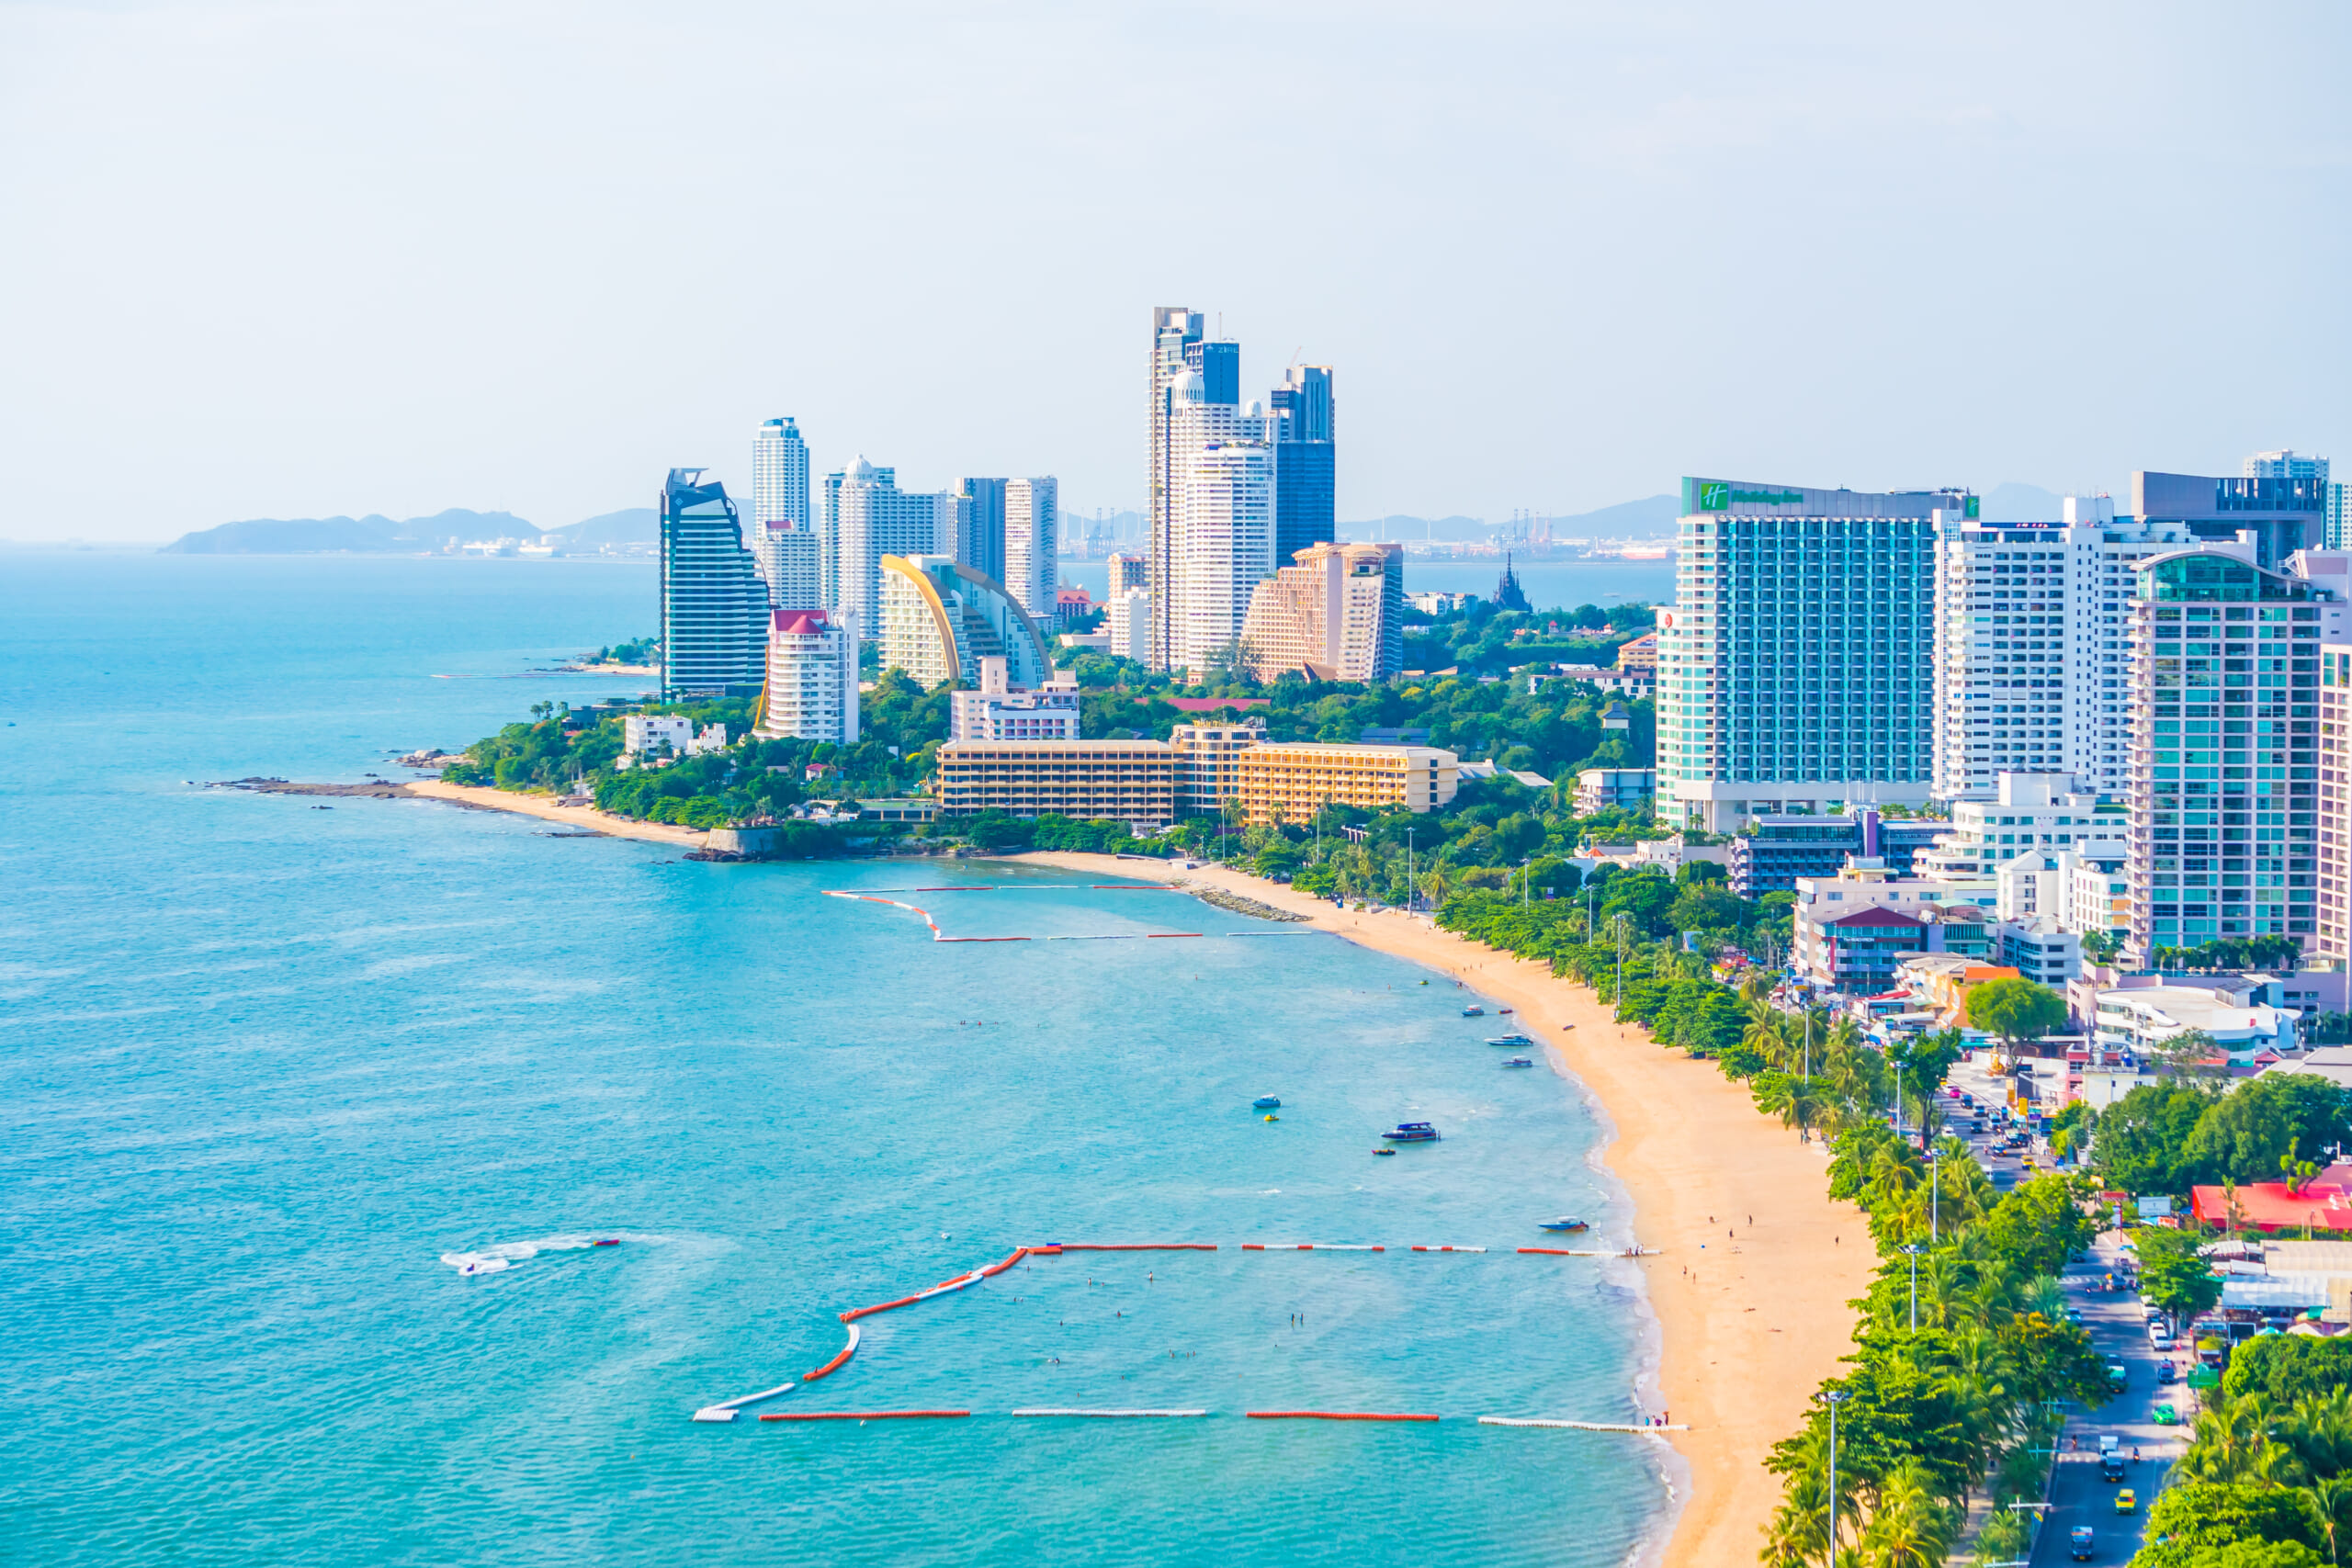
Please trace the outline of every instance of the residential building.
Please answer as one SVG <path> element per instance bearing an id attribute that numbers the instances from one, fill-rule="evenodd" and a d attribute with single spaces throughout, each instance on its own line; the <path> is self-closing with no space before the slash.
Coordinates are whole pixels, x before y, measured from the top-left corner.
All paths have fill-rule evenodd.
<path id="1" fill-rule="evenodd" d="M 2109 883 L 2128 886 L 2120 853 L 2104 861 L 2088 861 L 2070 851 L 2033 849 L 1995 865 L 1993 874 L 1999 890 L 1998 912 L 2004 919 L 2050 919 L 2065 929 L 2081 933 L 2120 930 L 2128 915 L 2128 897 L 2123 919 L 2117 919 L 2117 897 L 2105 891 Z M 2089 917 L 2099 924 L 2076 924 L 2077 911 L 2085 906 L 2085 891 L 2094 895 L 2086 901 Z"/>
<path id="2" fill-rule="evenodd" d="M 2047 915 L 2033 915 L 2019 919 L 2004 918 L 1992 932 L 2000 964 L 2015 968 L 2022 977 L 2061 990 L 2080 974 L 2082 966 L 2080 933 L 2067 930 L 2057 920 Z"/>
<path id="3" fill-rule="evenodd" d="M 1065 626 L 1090 617 L 1095 608 L 1086 589 L 1081 586 L 1060 585 L 1054 589 L 1052 620 L 1057 626 Z"/>
<path id="4" fill-rule="evenodd" d="M 827 476 L 825 527 L 822 532 L 825 607 L 844 611 L 863 637 L 878 636 L 882 624 L 877 605 L 883 557 L 948 556 L 957 546 L 963 513 L 969 502 L 960 493 L 909 492 L 899 490 L 894 468 L 871 465 L 862 456 L 848 468 Z"/>
<path id="5" fill-rule="evenodd" d="M 952 552 L 956 560 L 1000 582 L 1008 582 L 1006 558 L 1008 481 L 1005 478 L 967 477 L 959 480 L 958 492 L 968 504 L 959 511 L 957 541 Z"/>
<path id="6" fill-rule="evenodd" d="M 1640 670 L 1626 671 L 1611 666 L 1590 666 L 1554 663 L 1548 671 L 1532 670 L 1526 671 L 1530 693 L 1537 692 L 1545 679 L 1563 679 L 1590 684 L 1601 692 L 1636 700 L 1654 697 L 1656 694 L 1655 671 Z"/>
<path id="7" fill-rule="evenodd" d="M 1080 739 L 1080 693 L 1074 677 L 1054 672 L 1041 688 L 1030 689 L 1015 686 L 1009 679 L 1007 660 L 990 655 L 979 660 L 978 690 L 953 692 L 950 737 L 955 741 L 1071 740 Z"/>
<path id="8" fill-rule="evenodd" d="M 2242 468 L 2242 478 L 2252 479 L 2314 479 L 2324 481 L 2330 479 L 2330 463 L 2327 458 L 2298 454 L 2289 448 L 2255 454 L 2245 459 Z"/>
<path id="9" fill-rule="evenodd" d="M 2352 484 L 2331 480 L 2326 483 L 2324 491 L 2324 528 L 2325 547 L 2332 551 L 2352 548 Z"/>
<path id="10" fill-rule="evenodd" d="M 1055 615 L 1058 569 L 1057 547 L 1059 520 L 1057 480 L 1050 476 L 1006 479 L 1003 491 L 1003 540 L 1004 575 L 998 579 L 1033 617 L 1050 618 Z"/>
<path id="11" fill-rule="evenodd" d="M 941 818 L 968 817 L 989 809 L 1023 817 L 1058 815 L 1077 818 L 1123 821 L 1148 832 L 1173 821 L 1174 752 L 1167 743 L 1154 740 L 1069 740 L 948 741 L 937 750 L 936 794 Z"/>
<path id="12" fill-rule="evenodd" d="M 1277 563 L 1296 559 L 1300 550 L 1336 541 L 1334 410 L 1330 367 L 1294 365 L 1285 369 L 1283 383 L 1271 390 L 1268 400 L 1269 434 L 1276 446 L 1273 558 Z"/>
<path id="13" fill-rule="evenodd" d="M 2352 643 L 2329 640 L 2321 644 L 2320 660 L 2317 818 L 2317 941 L 2314 945 L 2320 961 L 2338 970 L 2352 969 Z"/>
<path id="14" fill-rule="evenodd" d="M 1106 603 L 1116 599 L 1130 590 L 1148 590 L 1147 561 L 1141 555 L 1114 553 L 1106 557 L 1107 587 Z"/>
<path id="15" fill-rule="evenodd" d="M 2128 862 L 2132 911 L 2124 953 L 2130 967 L 2152 967 L 2157 949 L 2198 946 L 2211 940 L 2288 934 L 2317 946 L 2319 650 L 2324 642 L 2343 637 L 2347 558 L 2337 552 L 2304 551 L 2290 557 L 2284 572 L 2258 566 L 2259 538 L 2161 554 L 2142 564 L 2140 591 L 2132 609 L 2132 772 Z"/>
<path id="16" fill-rule="evenodd" d="M 1272 572 L 1273 448 L 1260 439 L 1197 439 L 1221 421 L 1190 416 L 1219 413 L 1215 405 L 1195 404 L 1181 410 L 1175 426 L 1180 486 L 1175 514 L 1175 580 L 1165 592 L 1155 592 L 1155 626 L 1163 609 L 1170 623 L 1164 639 L 1167 667 L 1204 674 L 1218 656 L 1239 639 L 1256 583 Z"/>
<path id="17" fill-rule="evenodd" d="M 1753 818 L 1728 843 L 1727 879 L 1731 892 L 1747 900 L 1775 891 L 1794 891 L 1801 878 L 1834 878 L 1849 860 L 1878 861 L 1899 882 L 1915 876 L 1920 857 L 1951 824 L 1940 818 L 1883 818 L 1877 809 L 1868 807 L 1836 815 L 1771 814 Z"/>
<path id="18" fill-rule="evenodd" d="M 1199 724 L 1173 726 L 1170 742 L 1174 759 L 1174 806 L 1180 817 L 1215 816 L 1241 795 L 1239 755 L 1265 739 L 1263 720 L 1252 717 L 1237 724 Z"/>
<path id="19" fill-rule="evenodd" d="M 2249 1064 L 2256 1054 L 2267 1048 L 2285 1053 L 2294 1046 L 2297 1012 L 2260 1001 L 2261 985 L 2220 977 L 2209 984 L 2137 976 L 2097 994 L 2094 1023 L 2098 1045 L 2143 1056 L 2178 1034 L 2202 1030 L 2233 1064 Z"/>
<path id="20" fill-rule="evenodd" d="M 2065 773 L 2078 775 L 2088 791 L 2121 796 L 2128 778 L 2128 649 L 2122 624 L 2139 561 L 2196 542 L 2188 524 L 2118 520 L 2107 497 L 2067 497 L 2057 523 L 1991 523 L 1946 513 L 1937 527 L 1933 791 L 1944 802 L 1988 793 L 2003 771 Z"/>
<path id="21" fill-rule="evenodd" d="M 1393 677 L 1402 667 L 1403 548 L 1401 545 L 1316 543 L 1297 550 L 1295 562 L 1256 583 L 1241 634 L 1260 681 L 1295 671 L 1313 680 L 1376 682 Z"/>
<path id="22" fill-rule="evenodd" d="M 2327 481 L 2324 476 L 2220 478 L 2142 471 L 2134 476 L 2133 513 L 2146 522 L 2182 524 L 2200 540 L 2231 545 L 2244 534 L 2253 534 L 2256 566 L 2279 571 L 2296 551 L 2324 548 Z"/>
<path id="23" fill-rule="evenodd" d="M 809 509 L 809 448 L 799 437 L 799 425 L 789 419 L 768 419 L 751 441 L 751 536 L 753 554 L 772 601 L 780 609 L 804 609 L 820 604 L 816 584 L 816 531 Z M 785 543 L 794 559 L 786 568 L 776 558 L 777 543 Z M 790 585 L 781 584 L 781 573 L 790 572 Z"/>
<path id="24" fill-rule="evenodd" d="M 1464 592 L 1428 591 L 1409 593 L 1407 600 L 1416 610 L 1434 617 L 1441 617 L 1459 611 L 1478 601 L 1478 595 Z"/>
<path id="25" fill-rule="evenodd" d="M 693 739 L 694 728 L 690 720 L 681 716 L 633 715 L 623 717 L 624 754 L 632 757 L 665 750 L 679 756 L 685 755 Z"/>
<path id="26" fill-rule="evenodd" d="M 1605 809 L 1642 812 L 1650 807 L 1656 789 L 1655 769 L 1587 769 L 1578 773 L 1574 808 L 1580 815 L 1589 815 Z"/>
<path id="27" fill-rule="evenodd" d="M 1724 833 L 1752 816 L 1832 802 L 1924 804 L 1933 780 L 1933 531 L 1938 513 L 1964 518 L 1976 513 L 1976 497 L 1959 491 L 1871 493 L 1685 478 L 1675 609 L 1661 613 L 1658 632 L 1658 816 L 1661 819 Z"/>
<path id="28" fill-rule="evenodd" d="M 1116 656 L 1148 664 L 1151 657 L 1151 631 L 1152 598 L 1147 587 L 1136 586 L 1114 592 L 1108 604 L 1104 626 L 1108 640 L 1107 651 Z"/>
<path id="29" fill-rule="evenodd" d="M 771 612 L 765 684 L 754 732 L 764 739 L 794 738 L 851 745 L 860 738 L 859 645 L 854 627 L 821 608 L 780 608 Z"/>
<path id="30" fill-rule="evenodd" d="M 1204 361 L 1205 345 L 1203 314 L 1182 307 L 1154 309 L 1149 385 L 1149 427 L 1147 524 L 1148 583 L 1153 592 L 1152 657 L 1148 662 L 1154 671 L 1168 669 L 1171 628 L 1167 597 L 1177 578 L 1178 517 L 1181 492 L 1174 437 L 1179 384 L 1191 378 L 1185 395 L 1194 402 L 1204 395 L 1198 367 Z"/>
<path id="31" fill-rule="evenodd" d="M 951 679 L 976 687 L 980 683 L 983 660 L 1002 659 L 1010 685 L 1029 690 L 1044 686 L 1052 676 L 1052 664 L 1037 625 L 1000 583 L 969 567 L 941 555 L 890 556 L 879 560 L 880 660 L 884 669 L 900 669 L 928 689 Z"/>
<path id="32" fill-rule="evenodd" d="M 721 483 L 701 484 L 702 468 L 671 468 L 661 497 L 661 633 L 664 653 L 662 694 L 666 700 L 685 694 L 755 694 L 763 678 L 769 604 L 767 589 L 745 544 L 737 512 Z"/>
<path id="33" fill-rule="evenodd" d="M 1327 805 L 1335 804 L 1375 811 L 1399 807 L 1417 813 L 1432 812 L 1452 800 L 1457 789 L 1456 754 L 1441 749 L 1297 742 L 1255 744 L 1238 753 L 1238 794 L 1251 823 L 1306 822 Z"/>
<path id="34" fill-rule="evenodd" d="M 1898 963 L 1905 957 L 1933 952 L 1982 959 L 1992 953 L 1991 915 L 1973 906 L 1923 903 L 1903 908 L 1875 903 L 1849 908 L 1835 905 L 1801 905 L 1794 912 L 1792 954 L 1792 972 L 1812 984 L 1848 996 L 1871 996 L 1885 993 L 1894 985 Z"/>
<path id="35" fill-rule="evenodd" d="M 1619 647 L 1615 663 L 1617 669 L 1625 672 L 1643 671 L 1655 674 L 1658 662 L 1658 634 L 1654 631 L 1628 640 Z"/>
<path id="36" fill-rule="evenodd" d="M 2128 930 L 2130 910 L 2129 882 L 2125 859 L 2090 858 L 2077 855 L 2067 869 L 2067 892 L 2064 921 L 2069 929 L 2084 935 Z M 2068 858 L 2063 851 L 2061 860 Z"/>
<path id="37" fill-rule="evenodd" d="M 1920 860 L 1922 874 L 1934 876 L 1986 876 L 2030 848 L 2065 850 L 2096 859 L 2121 861 L 2129 845 L 2129 813 L 2120 803 L 2101 804 L 2098 794 L 2080 788 L 2077 777 L 2070 773 L 2003 772 L 1996 775 L 1992 797 L 1952 800 L 1948 829 Z"/>

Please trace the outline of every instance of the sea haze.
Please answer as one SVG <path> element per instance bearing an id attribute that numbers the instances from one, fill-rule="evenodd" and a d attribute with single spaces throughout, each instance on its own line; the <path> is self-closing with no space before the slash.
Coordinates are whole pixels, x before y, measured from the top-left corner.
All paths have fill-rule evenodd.
<path id="1" fill-rule="evenodd" d="M 545 699 L 634 692 L 634 682 L 520 672 L 650 627 L 651 570 L 551 561 L 21 555 L 0 576 L 9 728 L 0 729 L 1 1199 L 10 1217 L 1 1439 L 18 1502 L 0 1517 L 0 1555 L 21 1561 L 610 1563 L 1355 1562 L 1430 1543 L 1476 1563 L 1622 1564 L 1670 1517 L 1664 1451 L 1640 1437 L 1477 1427 L 1476 1415 L 1635 1418 L 1652 1322 L 1623 1262 L 1518 1256 L 1542 1216 L 1587 1213 L 1605 1244 L 1627 1240 L 1623 1198 L 1589 1158 L 1600 1131 L 1576 1085 L 1547 1072 L 1504 1072 L 1451 984 L 1328 937 L 1238 919 L 1170 892 L 1111 892 L 1013 863 L 699 865 L 651 844 L 554 837 L 537 820 L 418 802 L 315 801 L 186 785 L 253 774 L 353 780 L 411 746 L 462 744 Z M 1206 1421 L 691 1425 L 696 1406 L 794 1380 L 841 1347 L 840 1310 L 904 1295 L 1033 1242 L 1216 1240 L 1217 1253 L 1067 1255 L 865 1323 L 855 1359 L 762 1409 L 1207 1406 Z M 993 893 L 888 893 L 933 910 L 949 935 L 1101 936 L 1185 930 L 1189 939 L 936 944 L 911 912 L 822 893 L 993 884 Z M 1435 1427 L 1247 1422 L 1247 1408 L 1435 1411 Z M 1373 1158 L 1378 1131 L 1412 1115 L 1440 1123 L 1442 1143 Z M 1383 1242 L 1384 1254 L 1239 1252 L 1241 1241 Z M 1410 1254 L 1413 1244 L 1490 1246 L 1483 1256 Z"/>

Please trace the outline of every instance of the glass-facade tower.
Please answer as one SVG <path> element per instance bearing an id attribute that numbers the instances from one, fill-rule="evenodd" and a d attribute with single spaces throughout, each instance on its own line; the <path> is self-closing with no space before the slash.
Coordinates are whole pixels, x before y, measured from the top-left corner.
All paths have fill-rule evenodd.
<path id="1" fill-rule="evenodd" d="M 743 540 L 736 508 L 720 483 L 700 484 L 701 469 L 671 469 L 661 497 L 661 626 L 663 651 L 662 694 L 665 699 L 686 694 L 757 694 L 763 679 L 769 615 L 769 592 Z"/>

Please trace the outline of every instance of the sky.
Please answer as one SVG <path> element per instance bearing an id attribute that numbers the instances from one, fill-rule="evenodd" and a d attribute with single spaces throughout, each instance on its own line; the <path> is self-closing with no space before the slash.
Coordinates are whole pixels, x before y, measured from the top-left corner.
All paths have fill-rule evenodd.
<path id="1" fill-rule="evenodd" d="M 758 422 L 797 416 L 821 472 L 862 454 L 925 490 L 969 474 L 1057 474 L 1066 513 L 1142 504 L 1150 308 L 1187 304 L 1242 344 L 1244 395 L 1260 395 L 1295 357 L 1335 367 L 1340 515 L 1569 513 L 1673 489 L 1680 474 L 1872 489 L 2018 482 L 2126 496 L 2135 468 L 2233 474 L 2245 453 L 2282 446 L 2351 461 L 2352 6 L 2132 5 L 1110 5 L 312 3 L 0 5 L 0 539 L 160 540 L 233 518 L 504 508 L 548 527 L 652 500 L 668 466 L 700 466 L 743 491 Z"/>

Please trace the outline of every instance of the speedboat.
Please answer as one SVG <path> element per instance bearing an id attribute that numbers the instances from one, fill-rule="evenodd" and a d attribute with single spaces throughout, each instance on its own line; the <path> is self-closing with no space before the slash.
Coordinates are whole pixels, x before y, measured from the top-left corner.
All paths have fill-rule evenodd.
<path id="1" fill-rule="evenodd" d="M 1384 1138 L 1392 1143 L 1435 1141 L 1440 1135 L 1432 1124 L 1426 1122 L 1400 1122 L 1395 1129 L 1383 1134 Z"/>
<path id="2" fill-rule="evenodd" d="M 1485 1043 L 1491 1046 L 1509 1048 L 1524 1048 L 1532 1046 L 1537 1043 L 1530 1037 L 1521 1034 L 1515 1034 L 1499 1037 L 1489 1038 Z"/>
<path id="3" fill-rule="evenodd" d="M 1468 1018 L 1484 1016 L 1484 1010 L 1482 1006 L 1474 1003 L 1464 1007 L 1461 1010 L 1461 1016 Z"/>
<path id="4" fill-rule="evenodd" d="M 1396 1151 L 1392 1147 L 1384 1146 L 1375 1148 L 1371 1152 L 1375 1156 L 1393 1156 Z"/>
<path id="5" fill-rule="evenodd" d="M 1500 1065 L 1506 1068 L 1528 1068 L 1532 1066 L 1532 1059 L 1525 1056 L 1513 1056 L 1504 1060 Z"/>
<path id="6" fill-rule="evenodd" d="M 1278 1096 L 1264 1095 L 1253 1100 L 1252 1108 L 1258 1110 L 1269 1110 L 1280 1108 L 1282 1102 Z"/>
<path id="7" fill-rule="evenodd" d="M 1570 1217 L 1562 1217 L 1552 1221 L 1539 1222 L 1540 1228 L 1547 1232 L 1563 1233 L 1578 1233 L 1590 1229 L 1588 1222 Z"/>

